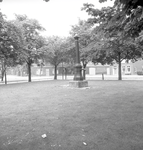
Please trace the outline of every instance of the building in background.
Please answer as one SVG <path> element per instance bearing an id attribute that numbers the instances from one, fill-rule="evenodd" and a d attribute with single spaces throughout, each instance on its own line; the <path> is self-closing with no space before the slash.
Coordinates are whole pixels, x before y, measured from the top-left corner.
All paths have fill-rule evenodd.
<path id="1" fill-rule="evenodd" d="M 87 65 L 86 70 L 86 74 L 89 75 L 97 75 L 101 74 L 112 75 L 118 75 L 118 64 L 109 65 L 105 65 L 97 64 L 95 65 L 91 62 L 90 61 Z M 139 60 L 135 62 L 134 63 L 130 61 L 128 63 L 124 61 L 123 60 L 121 68 L 122 72 L 122 75 L 143 75 L 143 60 Z M 35 64 L 33 64 L 31 68 L 32 75 L 35 76 L 53 76 L 54 74 L 54 66 L 48 64 L 44 66 L 38 66 Z M 7 74 L 12 75 L 27 76 L 27 69 L 26 65 L 22 66 L 19 66 L 11 68 L 8 68 L 7 73 Z M 74 74 L 74 70 L 73 67 L 70 67 L 65 64 L 60 64 L 57 69 L 57 75 L 72 75 Z"/>
<path id="2" fill-rule="evenodd" d="M 102 64 L 95 65 L 91 62 L 87 64 L 86 73 L 86 74 L 91 75 L 105 74 L 108 75 L 118 75 L 118 64 L 116 63 L 112 65 L 100 65 Z M 139 60 L 135 62 L 134 63 L 130 61 L 127 63 L 126 61 L 122 61 L 121 67 L 122 75 L 143 75 L 143 60 Z"/>

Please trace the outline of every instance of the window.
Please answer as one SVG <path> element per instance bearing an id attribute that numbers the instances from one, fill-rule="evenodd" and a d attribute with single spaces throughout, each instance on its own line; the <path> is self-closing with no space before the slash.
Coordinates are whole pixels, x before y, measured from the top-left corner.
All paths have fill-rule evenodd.
<path id="1" fill-rule="evenodd" d="M 127 66 L 127 72 L 131 72 L 131 70 L 130 66 Z"/>
<path id="2" fill-rule="evenodd" d="M 114 66 L 113 74 L 116 75 L 117 73 L 117 68 L 118 67 Z"/>
<path id="3" fill-rule="evenodd" d="M 123 72 L 125 72 L 125 66 L 123 66 L 122 69 Z"/>

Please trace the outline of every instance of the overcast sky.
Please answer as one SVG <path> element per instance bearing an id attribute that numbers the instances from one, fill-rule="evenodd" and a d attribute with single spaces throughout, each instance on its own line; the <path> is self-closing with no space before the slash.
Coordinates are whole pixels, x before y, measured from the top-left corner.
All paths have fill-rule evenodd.
<path id="1" fill-rule="evenodd" d="M 85 20 L 89 17 L 88 16 L 86 12 L 80 10 L 83 5 L 83 3 L 90 3 L 94 4 L 96 8 L 100 8 L 103 6 L 111 6 L 113 2 L 110 2 L 102 4 L 99 3 L 98 0 L 50 0 L 49 2 L 45 2 L 42 0 L 3 0 L 2 4 L 1 2 L 0 5 L 1 10 L 8 18 L 9 19 L 13 19 L 15 13 L 18 14 L 26 14 L 29 18 L 33 18 L 38 20 L 42 26 L 46 28 L 46 32 L 43 34 L 49 36 L 49 35 L 68 36 L 69 32 L 71 28 L 71 25 L 77 24 L 79 18 Z"/>

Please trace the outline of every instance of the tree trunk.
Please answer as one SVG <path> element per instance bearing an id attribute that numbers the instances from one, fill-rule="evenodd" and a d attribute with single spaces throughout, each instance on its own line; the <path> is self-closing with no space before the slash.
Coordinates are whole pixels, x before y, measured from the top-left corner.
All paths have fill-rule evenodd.
<path id="1" fill-rule="evenodd" d="M 67 68 L 65 68 L 65 80 L 67 80 Z"/>
<path id="2" fill-rule="evenodd" d="M 62 63 L 62 81 L 64 78 L 64 73 L 63 62 Z"/>
<path id="3" fill-rule="evenodd" d="M 5 72 L 4 69 L 4 64 L 2 64 L 1 77 L 1 81 L 3 82 Z"/>
<path id="4" fill-rule="evenodd" d="M 1 77 L 1 81 L 3 82 L 3 74 Z"/>
<path id="5" fill-rule="evenodd" d="M 28 82 L 31 82 L 31 63 L 27 63 L 28 69 Z"/>
<path id="6" fill-rule="evenodd" d="M 118 68 L 118 80 L 122 80 L 121 65 L 121 57 L 119 52 L 118 57 L 118 65 L 119 63 Z"/>
<path id="7" fill-rule="evenodd" d="M 7 84 L 7 78 L 6 71 L 6 67 L 5 70 L 5 74 L 4 72 L 5 78 L 5 84 Z"/>
<path id="8" fill-rule="evenodd" d="M 55 67 L 54 70 L 54 80 L 57 80 L 57 65 L 53 66 Z"/>
<path id="9" fill-rule="evenodd" d="M 2 68 L 1 75 L 1 80 L 3 83 L 4 76 L 4 72 Z"/>
<path id="10" fill-rule="evenodd" d="M 102 73 L 102 80 L 104 80 L 104 73 Z"/>
<path id="11" fill-rule="evenodd" d="M 40 75 L 41 77 L 42 69 L 42 64 L 40 64 Z"/>
<path id="12" fill-rule="evenodd" d="M 83 80 L 87 79 L 86 78 L 86 65 L 88 64 L 84 64 L 83 67 Z"/>

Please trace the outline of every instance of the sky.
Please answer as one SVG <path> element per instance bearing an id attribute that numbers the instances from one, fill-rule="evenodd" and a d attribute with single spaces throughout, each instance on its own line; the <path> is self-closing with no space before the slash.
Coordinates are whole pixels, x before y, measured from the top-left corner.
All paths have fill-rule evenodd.
<path id="1" fill-rule="evenodd" d="M 107 6 L 112 6 L 113 2 L 108 1 L 110 2 L 100 4 L 97 0 L 51 0 L 48 2 L 46 2 L 42 0 L 4 0 L 2 1 L 4 2 L 0 3 L 0 8 L 2 12 L 2 13 L 6 15 L 8 20 L 13 19 L 14 19 L 14 14 L 25 14 L 30 18 L 37 19 L 39 22 L 46 30 L 42 35 L 49 36 L 55 35 L 63 37 L 69 36 L 69 31 L 71 30 L 71 26 L 77 24 L 79 19 L 85 20 L 90 17 L 88 15 L 85 11 L 81 11 L 81 7 L 83 6 L 83 3 L 91 3 L 95 5 L 95 8 L 99 8 Z"/>

